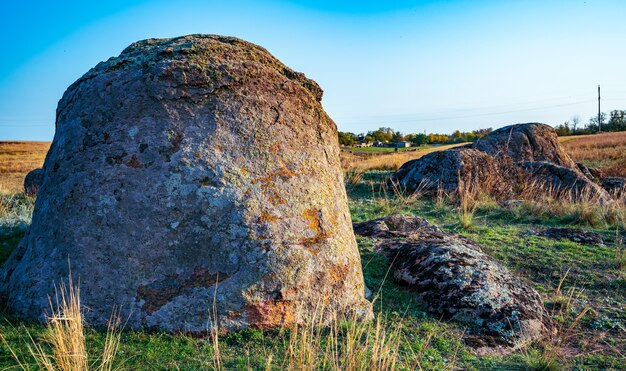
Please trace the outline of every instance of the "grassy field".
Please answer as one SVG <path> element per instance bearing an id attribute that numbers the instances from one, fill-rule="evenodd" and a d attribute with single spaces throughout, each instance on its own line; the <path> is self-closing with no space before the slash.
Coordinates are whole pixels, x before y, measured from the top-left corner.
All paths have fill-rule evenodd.
<path id="1" fill-rule="evenodd" d="M 30 170 L 42 166 L 46 154 L 50 146 L 50 142 L 22 142 L 0 141 L 0 192 L 7 193 L 17 192 L 22 190 L 24 177 Z"/>
<path id="2" fill-rule="evenodd" d="M 564 137 L 568 139 L 561 141 L 566 150 L 577 162 L 581 162 L 591 167 L 600 168 L 605 176 L 617 176 L 626 177 L 626 132 L 616 132 L 576 137 Z"/>
<path id="3" fill-rule="evenodd" d="M 420 147 L 412 151 L 377 153 L 369 153 L 368 155 L 352 153 L 348 151 L 342 150 L 341 154 L 342 166 L 347 169 L 358 169 L 362 171 L 373 170 L 396 170 L 406 162 L 423 156 L 429 153 L 464 145 L 467 143 L 455 144 L 438 146 Z"/>
<path id="4" fill-rule="evenodd" d="M 396 156 L 419 156 L 425 153 L 407 152 L 356 158 L 352 165 L 368 170 L 347 181 L 349 204 L 353 221 L 363 221 L 397 212 L 423 216 L 448 231 L 462 234 L 479 242 L 487 253 L 532 284 L 539 292 L 559 331 L 542 341 L 524 346 L 511 353 L 494 352 L 480 353 L 463 343 L 464 328 L 454 322 L 444 322 L 427 314 L 412 293 L 396 285 L 389 278 L 389 260 L 374 250 L 371 238 L 358 237 L 366 285 L 378 296 L 375 303 L 378 320 L 370 324 L 340 323 L 325 329 L 306 328 L 263 331 L 253 329 L 201 339 L 179 334 L 127 330 L 120 332 L 110 365 L 114 369 L 277 369 L 359 369 L 446 370 L 465 369 L 532 370 L 589 369 L 626 370 L 626 258 L 624 209 L 612 210 L 613 218 L 603 218 L 606 208 L 556 202 L 543 204 L 523 203 L 511 208 L 505 208 L 488 199 L 476 199 L 471 211 L 464 211 L 445 198 L 433 200 L 396 195 L 380 187 L 391 172 L 370 169 L 404 161 Z M 36 357 L 29 350 L 29 344 L 35 341 L 46 355 L 54 351 L 49 340 L 54 330 L 0 313 L 0 334 L 6 340 L 0 347 L 0 369 L 16 367 L 15 357 L 9 349 L 13 349 L 27 369 L 38 369 Z M 15 193 L 0 195 L 0 264 L 17 245 L 30 221 L 34 198 Z M 13 184 L 30 169 L 41 165 L 47 144 L 11 144 L 3 141 L 0 145 L 0 153 L 15 160 L 0 173 L 0 184 Z M 529 232 L 535 229 L 553 226 L 581 228 L 601 233 L 605 240 L 604 245 L 585 245 L 569 241 L 545 239 Z M 108 342 L 106 329 L 87 328 L 79 331 L 85 336 L 82 354 L 94 370 L 102 363 Z M 601 142 L 613 141 L 617 135 L 603 135 L 569 139 L 564 144 L 574 156 L 577 142 L 601 148 Z M 594 161 L 605 152 L 598 150 L 596 156 L 584 161 L 610 169 L 622 156 L 600 163 Z M 626 146 L 626 136 L 620 136 L 615 146 Z M 21 180 L 9 190 L 21 190 Z M 374 363 L 373 358 L 384 359 L 386 363 Z"/>
<path id="5" fill-rule="evenodd" d="M 358 154 L 361 153 L 390 153 L 397 152 L 414 151 L 424 149 L 431 146 L 408 147 L 404 148 L 380 147 L 371 147 L 342 147 L 342 150 Z"/>

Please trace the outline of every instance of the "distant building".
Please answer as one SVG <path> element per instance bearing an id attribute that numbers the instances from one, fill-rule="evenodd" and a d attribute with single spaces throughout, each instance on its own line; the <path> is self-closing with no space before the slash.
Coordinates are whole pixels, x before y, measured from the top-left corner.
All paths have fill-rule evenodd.
<path id="1" fill-rule="evenodd" d="M 407 148 L 411 146 L 411 143 L 407 141 L 402 141 L 395 143 L 395 147 L 398 148 Z"/>
<path id="2" fill-rule="evenodd" d="M 375 147 L 384 147 L 384 143 L 380 141 L 379 142 L 378 140 L 374 142 L 373 145 Z"/>

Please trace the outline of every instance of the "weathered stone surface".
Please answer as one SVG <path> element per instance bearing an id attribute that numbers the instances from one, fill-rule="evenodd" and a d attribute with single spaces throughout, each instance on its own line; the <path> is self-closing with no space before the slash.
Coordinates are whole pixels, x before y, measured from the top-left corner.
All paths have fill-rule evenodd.
<path id="1" fill-rule="evenodd" d="M 446 233 L 422 218 L 403 215 L 391 215 L 384 218 L 354 224 L 355 233 L 377 238 L 377 247 L 387 255 L 392 263 L 393 276 L 396 282 L 416 292 L 430 313 L 457 321 L 469 327 L 469 342 L 480 346 L 513 345 L 539 338 L 544 334 L 548 318 L 538 293 L 512 274 L 504 267 L 482 252 L 481 247 L 471 240 L 458 235 Z"/>
<path id="2" fill-rule="evenodd" d="M 554 228 L 551 228 L 535 230 L 528 230 L 528 234 L 536 235 L 547 238 L 557 240 L 566 239 L 578 243 L 590 245 L 601 245 L 605 243 L 602 237 L 599 233 L 591 231 L 587 231 L 579 229 L 569 228 Z"/>
<path id="3" fill-rule="evenodd" d="M 525 124 L 518 124 L 504 127 L 494 131 L 472 144 L 471 147 L 484 152 L 496 158 L 500 158 L 504 159 L 509 158 L 516 162 L 549 162 L 563 167 L 572 168 L 576 168 L 576 164 L 562 148 L 559 143 L 555 130 L 551 126 L 539 123 L 529 123 Z"/>
<path id="4" fill-rule="evenodd" d="M 610 198 L 606 191 L 593 182 L 578 170 L 557 165 L 553 163 L 543 161 L 539 162 L 533 162 L 529 161 L 516 164 L 530 177 L 553 195 L 562 199 L 581 200 L 590 200 L 594 201 L 607 202 Z"/>
<path id="5" fill-rule="evenodd" d="M 397 181 L 400 189 L 410 193 L 417 191 L 431 194 L 439 190 L 448 193 L 453 193 L 458 190 L 460 182 L 479 183 L 484 191 L 491 191 L 501 183 L 499 168 L 493 158 L 488 154 L 469 147 L 465 146 L 442 151 L 433 152 L 418 159 L 412 160 L 406 163 L 394 174 L 393 179 Z"/>
<path id="6" fill-rule="evenodd" d="M 548 125 L 537 123 L 511 125 L 494 131 L 472 144 L 429 154 L 421 158 L 407 162 L 391 177 L 392 181 L 400 185 L 401 190 L 408 192 L 423 191 L 427 194 L 440 190 L 453 195 L 464 189 L 489 193 L 497 197 L 509 197 L 520 195 L 531 187 L 537 188 L 537 192 L 555 190 L 563 196 L 565 190 L 572 189 L 571 193 L 575 198 L 590 196 L 600 202 L 607 202 L 611 197 L 582 171 L 584 170 L 592 176 L 591 170 L 577 165 L 560 146 L 554 129 Z"/>
<path id="7" fill-rule="evenodd" d="M 25 194 L 32 195 L 36 195 L 43 181 L 43 171 L 40 167 L 36 169 L 32 170 L 25 176 L 24 183 L 24 190 Z"/>
<path id="8" fill-rule="evenodd" d="M 626 178 L 622 177 L 606 177 L 601 179 L 600 183 L 603 188 L 611 195 L 618 199 L 622 199 L 626 198 Z"/>
<path id="9" fill-rule="evenodd" d="M 589 167 L 582 163 L 576 163 L 578 170 L 583 173 L 586 177 L 593 180 L 597 179 L 602 178 L 602 174 L 601 170 L 591 167 Z"/>
<path id="10" fill-rule="evenodd" d="M 322 91 L 315 82 L 283 65 L 263 48 L 235 38 L 210 35 L 193 35 L 171 39 L 149 39 L 132 44 L 119 56 L 99 64 L 68 88 L 58 105 L 55 137 L 44 166 L 45 181 L 38 193 L 31 230 L 0 272 L 0 291 L 9 309 L 22 317 L 41 318 L 56 283 L 68 276 L 68 258 L 74 278 L 79 277 L 88 323 L 105 324 L 114 304 L 121 307 L 130 328 L 142 327 L 199 333 L 210 329 L 214 299 L 221 329 L 230 330 L 251 326 L 264 327 L 306 322 L 322 307 L 328 314 L 348 312 L 368 316 L 372 305 L 365 300 L 361 264 L 351 224 L 339 160 L 336 126 L 320 106 Z"/>

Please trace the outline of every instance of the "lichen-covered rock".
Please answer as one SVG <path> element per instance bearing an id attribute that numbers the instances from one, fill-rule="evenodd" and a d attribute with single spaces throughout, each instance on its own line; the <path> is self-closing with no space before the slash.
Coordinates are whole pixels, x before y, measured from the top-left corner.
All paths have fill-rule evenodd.
<path id="1" fill-rule="evenodd" d="M 499 167 L 490 155 L 472 148 L 465 146 L 442 151 L 433 152 L 418 159 L 412 160 L 406 163 L 394 174 L 393 179 L 398 181 L 399 188 L 403 191 L 411 193 L 417 191 L 431 194 L 439 190 L 448 193 L 453 193 L 457 191 L 460 183 L 481 183 L 481 189 L 487 192 L 492 190 L 501 184 Z"/>
<path id="2" fill-rule="evenodd" d="M 601 179 L 600 183 L 603 188 L 611 195 L 618 199 L 622 199 L 626 198 L 626 177 L 606 177 Z"/>
<path id="3" fill-rule="evenodd" d="M 569 168 L 576 168 L 576 164 L 562 148 L 559 143 L 557 135 L 554 129 L 549 125 L 538 123 L 528 123 L 508 126 L 498 129 L 481 138 L 472 144 L 471 147 L 484 152 L 498 159 L 511 159 L 515 162 L 549 162 L 561 166 Z"/>
<path id="4" fill-rule="evenodd" d="M 24 193 L 28 195 L 36 195 L 43 181 L 43 171 L 40 167 L 36 169 L 32 170 L 25 176 L 24 183 Z"/>
<path id="5" fill-rule="evenodd" d="M 105 324 L 114 305 L 120 306 L 129 326 L 198 333 L 211 329 L 214 300 L 221 330 L 230 330 L 253 326 L 261 328 L 303 323 L 317 315 L 352 314 L 370 316 L 371 304 L 365 300 L 360 259 L 351 225 L 340 165 L 336 126 L 320 106 L 322 91 L 315 82 L 285 66 L 263 48 L 235 38 L 210 35 L 193 35 L 171 39 L 152 39 L 134 43 L 117 56 L 99 64 L 70 86 L 58 105 L 55 137 L 44 165 L 45 182 L 39 192 L 29 233 L 0 272 L 0 291 L 9 309 L 22 317 L 41 318 L 56 284 L 68 276 L 68 259 L 74 277 L 79 277 L 83 304 L 89 308 L 85 318 L 92 324 Z"/>
<path id="6" fill-rule="evenodd" d="M 558 240 L 566 239 L 578 243 L 590 245 L 600 245 L 604 244 L 604 240 L 600 234 L 596 232 L 570 228 L 560 228 L 555 227 L 551 228 L 535 230 L 530 230 L 525 233 L 540 236 L 546 238 Z"/>
<path id="7" fill-rule="evenodd" d="M 591 180 L 592 172 L 587 168 L 582 168 L 573 161 L 561 147 L 554 129 L 548 125 L 537 123 L 511 125 L 494 131 L 470 145 L 432 153 L 406 163 L 392 176 L 391 181 L 400 185 L 400 190 L 410 193 L 420 191 L 429 194 L 439 190 L 452 195 L 467 191 L 488 193 L 498 197 L 509 197 L 520 195 L 530 189 L 536 188 L 536 192 L 552 190 L 557 190 L 560 195 L 564 195 L 566 190 L 577 199 L 589 196 L 600 202 L 610 201 L 610 196 Z"/>
<path id="8" fill-rule="evenodd" d="M 596 168 L 590 167 L 582 163 L 576 163 L 578 170 L 579 170 L 588 178 L 593 180 L 597 179 L 602 178 L 602 171 Z"/>
<path id="9" fill-rule="evenodd" d="M 579 200 L 585 200 L 606 202 L 611 199 L 605 190 L 575 169 L 557 165 L 553 163 L 542 161 L 529 161 L 516 164 L 543 189 L 560 199 Z"/>
<path id="10" fill-rule="evenodd" d="M 393 276 L 396 282 L 416 292 L 428 310 L 437 316 L 451 319 L 468 326 L 470 342 L 478 346 L 514 345 L 539 338 L 546 332 L 548 319 L 539 294 L 521 280 L 513 275 L 504 267 L 482 252 L 480 246 L 468 238 L 444 232 L 422 218 L 403 215 L 391 215 L 384 218 L 355 224 L 355 233 L 378 238 L 377 247 L 388 256 L 392 264 Z"/>

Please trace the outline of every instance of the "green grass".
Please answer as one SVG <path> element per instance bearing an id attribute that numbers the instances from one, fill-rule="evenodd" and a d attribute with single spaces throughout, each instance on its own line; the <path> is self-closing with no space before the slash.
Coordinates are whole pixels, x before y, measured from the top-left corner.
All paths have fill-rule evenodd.
<path id="1" fill-rule="evenodd" d="M 517 274 L 528 280 L 543 296 L 548 309 L 562 305 L 563 300 L 553 293 L 567 271 L 561 292 L 575 289 L 578 294 L 567 307 L 566 317 L 555 315 L 555 321 L 565 322 L 586 308 L 591 308 L 583 317 L 566 357 L 553 363 L 545 344 L 537 344 L 508 355 L 478 356 L 460 340 L 464 329 L 456 324 L 443 322 L 427 313 L 412 293 L 394 284 L 391 278 L 388 259 L 375 251 L 372 238 L 357 237 L 363 265 L 365 282 L 376 297 L 375 308 L 386 328 L 400 330 L 403 341 L 399 351 L 400 369 L 452 369 L 456 368 L 513 370 L 534 369 L 626 369 L 625 351 L 626 347 L 626 280 L 616 261 L 618 251 L 609 238 L 615 235 L 615 225 L 606 224 L 590 227 L 566 212 L 531 213 L 523 209 L 506 210 L 490 202 L 481 203 L 475 212 L 471 227 L 462 226 L 454 205 L 427 200 L 399 197 L 380 191 L 380 185 L 389 173 L 380 171 L 365 173 L 363 180 L 349 188 L 350 210 L 354 221 L 363 221 L 399 212 L 423 216 L 448 231 L 458 233 L 473 239 L 482 245 L 485 251 Z M 210 341 L 177 334 L 141 331 L 123 331 L 117 366 L 123 369 L 179 369 L 188 370 L 213 368 L 213 348 Z M 264 369 L 269 355 L 273 356 L 273 370 L 284 367 L 290 332 L 286 330 L 263 331 L 250 329 L 225 335 L 219 340 L 225 369 Z M 4 261 L 22 235 L 33 205 L 33 199 L 17 196 L 4 199 L 0 222 L 2 241 L 0 248 L 0 262 Z M 548 226 L 576 226 L 597 231 L 610 240 L 606 246 L 588 246 L 566 241 L 557 241 L 527 234 L 527 229 Z M 10 316 L 0 314 L 0 332 L 21 356 L 27 358 L 25 328 L 38 340 L 45 331 L 41 325 L 22 321 Z M 90 329 L 87 336 L 91 354 L 99 354 L 104 343 L 105 331 Z M 0 345 L 0 370 L 15 364 L 7 348 Z"/>

